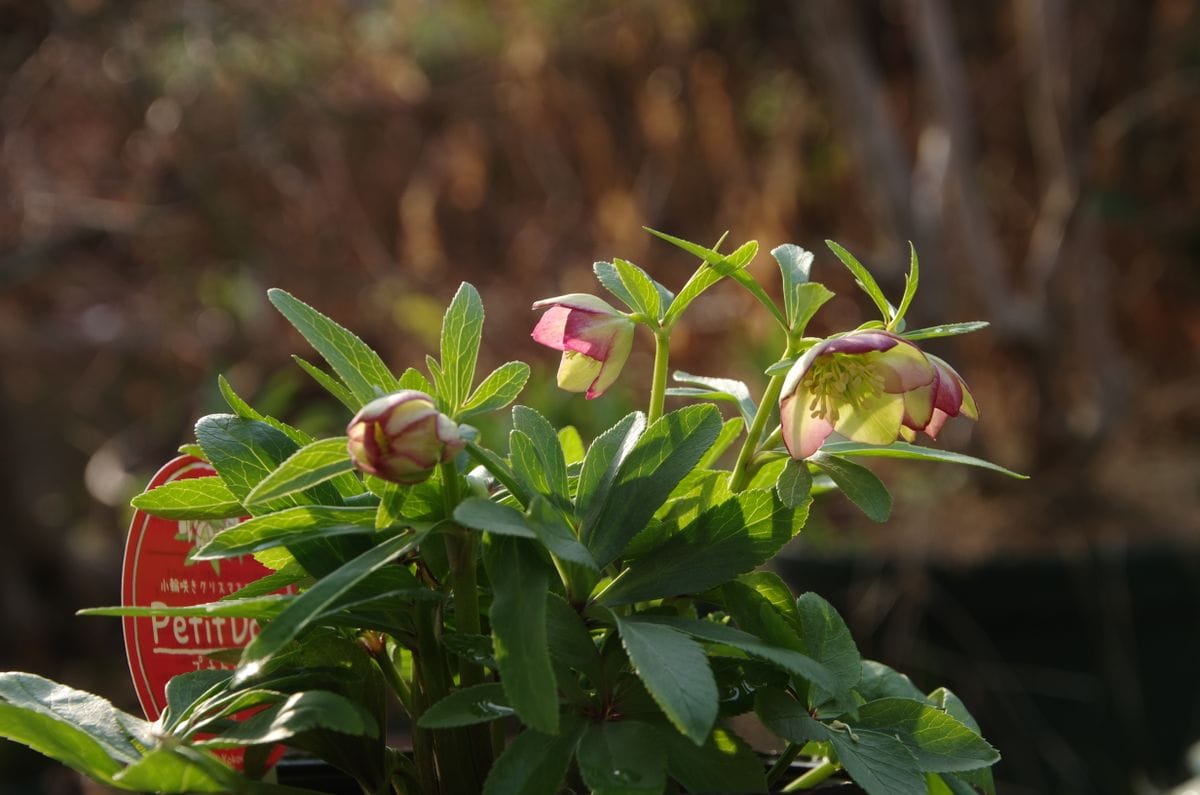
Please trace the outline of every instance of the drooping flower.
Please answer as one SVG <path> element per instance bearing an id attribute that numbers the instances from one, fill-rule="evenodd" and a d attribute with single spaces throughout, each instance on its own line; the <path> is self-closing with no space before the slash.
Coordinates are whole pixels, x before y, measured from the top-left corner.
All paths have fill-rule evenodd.
<path id="1" fill-rule="evenodd" d="M 351 421 L 347 428 L 349 455 L 358 469 L 398 484 L 416 484 L 427 479 L 438 464 L 450 460 L 465 444 L 455 423 L 436 409 L 433 398 L 418 390 L 402 390 L 373 400 L 364 406 Z"/>
<path id="2" fill-rule="evenodd" d="M 915 431 L 922 430 L 932 438 L 936 438 L 947 419 L 962 415 L 974 420 L 978 420 L 978 410 L 974 399 L 962 377 L 946 361 L 930 354 L 925 354 L 935 369 L 935 378 L 931 386 L 933 409 L 929 421 L 922 427 L 907 426 Z"/>
<path id="3" fill-rule="evenodd" d="M 937 370 L 932 361 L 913 343 L 886 330 L 862 330 L 820 341 L 807 350 L 788 372 L 781 394 L 780 410 L 783 441 L 791 456 L 797 459 L 807 459 L 820 448 L 828 436 L 835 431 L 851 440 L 871 444 L 890 444 L 907 429 L 925 429 L 935 417 Z"/>
<path id="4" fill-rule="evenodd" d="M 563 353 L 557 376 L 558 387 L 571 392 L 585 392 L 588 399 L 599 397 L 617 378 L 630 353 L 634 334 L 634 322 L 599 297 L 575 293 L 537 301 L 533 305 L 533 309 L 548 308 L 532 331 L 533 340 Z"/>

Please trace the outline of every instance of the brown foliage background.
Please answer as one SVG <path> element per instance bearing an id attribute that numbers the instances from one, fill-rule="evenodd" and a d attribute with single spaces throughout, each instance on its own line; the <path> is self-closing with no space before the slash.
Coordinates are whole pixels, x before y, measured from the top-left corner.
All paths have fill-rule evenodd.
<path id="1" fill-rule="evenodd" d="M 589 263 L 621 255 L 677 289 L 692 263 L 640 230 L 644 224 L 699 241 L 759 239 L 764 248 L 753 269 L 771 284 L 773 245 L 794 241 L 817 252 L 819 272 L 841 295 L 822 315 L 831 328 L 861 322 L 867 307 L 822 243 L 828 236 L 857 253 L 897 295 L 911 239 L 921 257 L 923 282 L 912 324 L 987 318 L 990 330 L 936 347 L 962 370 L 984 410 L 978 426 L 957 423 L 942 442 L 1034 475 L 1030 484 L 940 468 L 887 468 L 898 498 L 895 521 L 879 530 L 836 503 L 822 517 L 824 541 L 893 555 L 977 559 L 1033 550 L 1061 554 L 1097 546 L 1196 541 L 1200 526 L 1200 9 L 1188 0 L 1022 0 L 954 4 L 941 0 L 888 0 L 879 3 L 605 2 L 141 2 L 11 0 L 0 4 L 0 499 L 4 507 L 0 667 L 27 668 L 100 691 L 127 705 L 116 622 L 72 617 L 78 607 L 116 602 L 128 499 L 218 402 L 215 375 L 223 372 L 250 401 L 308 427 L 332 429 L 345 420 L 287 360 L 307 349 L 265 302 L 265 288 L 280 285 L 358 331 L 398 367 L 419 363 L 435 336 L 441 309 L 461 279 L 479 286 L 489 311 L 484 360 L 524 357 L 548 380 L 555 362 L 528 340 L 531 299 L 594 288 Z M 676 341 L 674 365 L 691 372 L 740 375 L 758 388 L 776 342 L 739 291 L 723 288 L 696 306 Z M 622 414 L 648 370 L 645 345 L 607 405 L 586 405 L 539 385 L 524 397 L 591 431 Z"/>

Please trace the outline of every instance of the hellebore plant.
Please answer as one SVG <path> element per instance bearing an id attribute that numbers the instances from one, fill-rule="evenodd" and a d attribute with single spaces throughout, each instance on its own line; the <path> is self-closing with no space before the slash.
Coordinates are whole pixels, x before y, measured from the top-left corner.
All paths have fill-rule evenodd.
<path id="1" fill-rule="evenodd" d="M 115 788 L 172 792 L 287 792 L 264 762 L 278 743 L 305 750 L 348 772 L 370 793 L 725 793 L 805 790 L 834 774 L 850 777 L 872 795 L 993 791 L 990 767 L 999 758 L 961 701 L 944 687 L 927 692 L 882 664 L 862 659 L 843 620 L 817 593 L 794 594 L 765 565 L 805 525 L 814 496 L 837 489 L 880 522 L 891 512 L 886 487 L 854 457 L 886 456 L 1000 468 L 969 456 L 911 445 L 917 430 L 934 437 L 950 416 L 978 416 L 967 385 L 948 364 L 921 351 L 918 340 L 976 330 L 980 322 L 905 331 L 904 317 L 919 284 L 915 252 L 902 300 L 893 307 L 863 266 L 836 243 L 829 245 L 880 310 L 881 320 L 820 340 L 805 335 L 810 320 L 833 293 L 809 278 L 813 255 L 791 244 L 773 250 L 782 275 L 781 307 L 746 269 L 759 248 L 750 242 L 728 254 L 655 232 L 701 261 L 676 294 L 624 259 L 597 263 L 594 273 L 627 313 L 594 296 L 574 294 L 538 301 L 534 340 L 563 353 L 558 384 L 596 399 L 615 382 L 641 326 L 655 339 L 654 369 L 647 411 L 631 413 L 586 444 L 573 427 L 556 427 L 533 407 L 515 406 L 507 439 L 484 439 L 470 421 L 513 404 L 530 376 L 527 364 L 508 361 L 477 383 L 475 370 L 485 319 L 479 294 L 464 283 L 444 314 L 439 357 L 396 375 L 358 337 L 286 292 L 271 290 L 269 299 L 327 361 L 332 373 L 298 361 L 352 416 L 345 436 L 319 439 L 255 410 L 221 381 L 231 413 L 203 417 L 187 450 L 208 462 L 217 475 L 166 484 L 135 497 L 139 510 L 173 519 L 236 520 L 191 552 L 195 562 L 253 555 L 273 573 L 226 598 L 195 606 L 104 608 L 90 614 L 252 618 L 262 630 L 246 648 L 213 653 L 223 667 L 177 676 L 167 688 L 168 710 L 153 724 L 117 710 L 106 701 L 28 674 L 0 674 L 0 731 Z M 740 380 L 678 373 L 667 389 L 670 334 L 695 299 L 723 278 L 739 282 L 778 324 L 782 346 L 758 400 Z M 728 718 L 749 715 L 777 737 L 783 753 L 767 759 L 739 737 Z M 226 766 L 213 750 L 246 748 L 243 771 Z M 692 403 L 666 412 L 668 396 Z M 811 762 L 801 774 L 792 765 L 801 754 Z"/>

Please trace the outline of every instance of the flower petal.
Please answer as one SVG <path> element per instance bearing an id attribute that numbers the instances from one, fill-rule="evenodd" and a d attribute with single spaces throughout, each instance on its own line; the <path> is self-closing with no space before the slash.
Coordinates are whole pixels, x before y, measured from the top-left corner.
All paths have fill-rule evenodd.
<path id="1" fill-rule="evenodd" d="M 935 388 L 934 383 L 903 393 L 904 405 L 904 412 L 903 423 L 908 429 L 921 430 L 927 425 L 931 418 L 934 406 L 934 394 Z"/>
<path id="2" fill-rule="evenodd" d="M 894 442 L 899 434 L 904 413 L 904 399 L 902 395 L 884 392 L 867 398 L 855 403 L 847 401 L 836 406 L 838 419 L 833 429 L 851 440 L 863 443 L 884 445 Z"/>
<path id="3" fill-rule="evenodd" d="M 572 311 L 568 306 L 554 306 L 545 312 L 532 331 L 531 336 L 536 342 L 557 350 L 565 350 L 564 344 L 565 332 L 569 317 Z"/>
<path id="4" fill-rule="evenodd" d="M 549 306 L 563 306 L 584 311 L 615 316 L 624 316 L 617 309 L 599 297 L 589 294 L 573 293 L 551 298 L 543 299 L 533 303 L 532 308 L 537 309 Z"/>
<path id="5" fill-rule="evenodd" d="M 613 335 L 606 356 L 602 361 L 600 371 L 589 387 L 586 394 L 586 399 L 593 399 L 599 397 L 615 382 L 630 354 L 633 342 L 634 330 L 632 324 L 627 324 L 621 328 Z"/>
<path id="6" fill-rule="evenodd" d="M 783 400 L 780 406 L 782 440 L 791 457 L 798 460 L 807 459 L 819 450 L 825 440 L 833 431 L 833 426 L 823 418 L 813 416 L 805 404 L 806 395 L 793 395 Z"/>
<path id="7" fill-rule="evenodd" d="M 884 390 L 891 393 L 901 393 L 933 383 L 935 376 L 934 367 L 924 353 L 915 345 L 903 339 L 899 344 L 880 354 L 878 361 L 880 370 L 884 377 Z"/>
<path id="8" fill-rule="evenodd" d="M 601 361 L 582 353 L 569 351 L 564 351 L 557 374 L 557 383 L 560 388 L 570 392 L 582 392 L 590 389 L 600 375 L 603 365 Z"/>

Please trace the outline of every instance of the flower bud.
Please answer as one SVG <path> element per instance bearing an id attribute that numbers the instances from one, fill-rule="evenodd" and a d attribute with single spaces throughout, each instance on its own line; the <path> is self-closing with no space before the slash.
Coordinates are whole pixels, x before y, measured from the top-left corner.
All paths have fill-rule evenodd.
<path id="1" fill-rule="evenodd" d="M 557 378 L 560 388 L 573 392 L 585 392 L 588 399 L 597 398 L 615 381 L 630 353 L 634 332 L 634 321 L 598 297 L 586 294 L 570 294 L 534 302 L 533 309 L 548 307 L 532 333 L 533 340 L 563 353 Z"/>
<path id="2" fill-rule="evenodd" d="M 413 484 L 425 481 L 438 464 L 449 460 L 465 446 L 457 426 L 450 418 L 438 412 L 430 395 L 414 390 L 403 390 L 372 401 L 363 407 L 347 426 L 348 452 L 356 467 L 365 472 L 395 483 Z"/>

